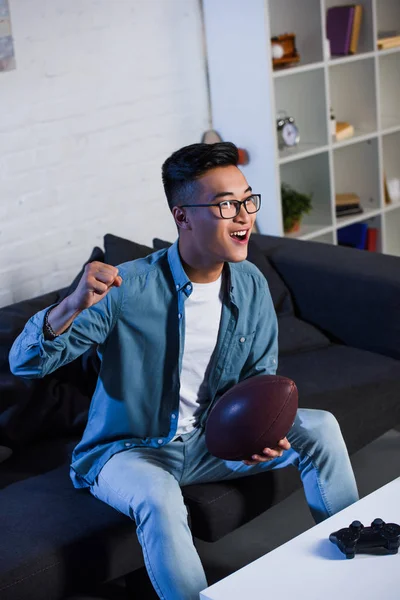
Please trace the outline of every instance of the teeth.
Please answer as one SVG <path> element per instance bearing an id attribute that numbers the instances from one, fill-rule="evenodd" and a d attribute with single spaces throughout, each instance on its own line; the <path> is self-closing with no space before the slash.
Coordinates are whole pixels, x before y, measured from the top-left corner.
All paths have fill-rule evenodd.
<path id="1" fill-rule="evenodd" d="M 233 236 L 245 236 L 246 234 L 246 230 L 242 230 L 244 231 L 239 231 L 233 232 L 229 235 Z"/>

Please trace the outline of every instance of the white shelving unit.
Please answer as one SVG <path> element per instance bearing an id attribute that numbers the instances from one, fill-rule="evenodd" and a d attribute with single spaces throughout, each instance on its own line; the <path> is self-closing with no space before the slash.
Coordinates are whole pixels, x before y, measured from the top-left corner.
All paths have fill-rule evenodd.
<path id="1" fill-rule="evenodd" d="M 400 199 L 387 204 L 385 198 L 384 175 L 389 180 L 400 176 L 400 47 L 379 52 L 376 42 L 379 30 L 400 30 L 400 0 L 358 0 L 364 7 L 357 55 L 331 58 L 324 53 L 326 12 L 329 7 L 344 4 L 344 0 L 203 0 L 204 17 L 213 125 L 223 138 L 247 149 L 250 155 L 250 163 L 242 169 L 254 190 L 262 194 L 262 206 L 258 218 L 258 228 L 264 233 L 336 244 L 339 229 L 353 223 L 363 222 L 378 229 L 377 250 L 400 256 Z M 313 210 L 303 217 L 300 231 L 285 235 L 283 228 L 280 195 L 281 182 L 289 183 L 302 192 L 312 194 Z M 298 65 L 273 71 L 270 38 L 288 32 L 296 33 L 296 46 L 301 58 Z M 280 109 L 294 117 L 301 136 L 299 145 L 291 149 L 277 150 L 276 119 Z M 364 213 L 349 217 L 335 217 L 335 193 L 355 192 L 360 198 Z M 354 137 L 336 142 L 330 134 L 330 106 L 334 111 L 337 120 L 350 122 L 355 128 Z"/>

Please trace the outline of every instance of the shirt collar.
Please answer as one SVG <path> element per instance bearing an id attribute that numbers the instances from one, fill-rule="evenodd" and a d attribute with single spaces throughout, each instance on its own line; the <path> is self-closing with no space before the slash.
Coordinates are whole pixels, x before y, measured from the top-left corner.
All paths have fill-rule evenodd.
<path id="1" fill-rule="evenodd" d="M 179 240 L 178 238 L 169 248 L 168 251 L 168 259 L 176 290 L 177 292 L 182 290 L 187 289 L 186 286 L 190 286 L 188 291 L 191 291 L 192 286 L 190 280 L 187 275 L 183 268 L 179 252 L 178 244 Z"/>
<path id="2" fill-rule="evenodd" d="M 190 295 L 192 288 L 191 282 L 183 268 L 179 252 L 179 238 L 168 248 L 168 259 L 174 282 L 176 291 L 180 291 L 184 290 L 188 295 Z M 234 264 L 229 263 L 225 263 L 224 268 L 224 272 L 227 279 L 228 290 L 232 301 L 235 301 L 234 292 L 235 287 L 234 282 L 236 275 Z"/>

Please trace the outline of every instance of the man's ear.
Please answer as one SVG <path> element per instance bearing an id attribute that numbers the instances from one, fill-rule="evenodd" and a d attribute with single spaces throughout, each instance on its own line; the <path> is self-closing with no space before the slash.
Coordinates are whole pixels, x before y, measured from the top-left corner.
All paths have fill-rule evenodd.
<path id="1" fill-rule="evenodd" d="M 187 214 L 186 213 L 182 208 L 176 206 L 172 208 L 172 213 L 176 224 L 179 229 L 183 229 L 190 230 L 191 228 L 190 224 L 187 218 Z"/>

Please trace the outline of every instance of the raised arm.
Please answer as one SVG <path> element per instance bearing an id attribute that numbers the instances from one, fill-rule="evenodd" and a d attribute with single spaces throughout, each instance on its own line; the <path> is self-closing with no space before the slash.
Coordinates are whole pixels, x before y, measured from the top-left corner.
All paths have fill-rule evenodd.
<path id="1" fill-rule="evenodd" d="M 12 346 L 9 357 L 12 374 L 30 378 L 42 377 L 83 354 L 91 345 L 102 343 L 108 335 L 115 321 L 121 296 L 117 290 L 123 282 L 116 267 L 97 262 L 93 262 L 87 265 L 76 290 L 59 304 L 42 310 L 31 318 Z"/>

